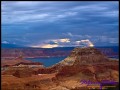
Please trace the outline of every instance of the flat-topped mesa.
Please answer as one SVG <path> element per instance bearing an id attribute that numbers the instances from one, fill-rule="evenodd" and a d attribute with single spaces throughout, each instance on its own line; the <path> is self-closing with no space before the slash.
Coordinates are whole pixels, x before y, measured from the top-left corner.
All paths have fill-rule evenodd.
<path id="1" fill-rule="evenodd" d="M 84 74 L 85 75 L 89 76 L 93 79 L 92 80 L 97 80 L 101 78 L 102 78 L 102 74 L 103 76 L 103 78 L 110 78 L 106 75 L 106 71 L 108 71 L 108 74 L 110 70 L 118 70 L 118 64 L 115 64 L 119 62 L 116 62 L 110 61 L 109 58 L 108 58 L 104 55 L 97 49 L 89 47 L 87 48 L 75 48 L 68 57 L 63 60 L 60 62 L 50 67 L 46 68 L 42 68 L 37 71 L 36 70 L 36 74 L 45 74 L 54 73 L 58 72 L 57 73 L 56 77 L 59 78 L 59 77 L 63 78 L 65 76 L 69 76 L 76 75 L 80 73 Z M 96 77 L 94 78 L 95 74 L 98 78 L 96 79 Z M 118 73 L 117 73 L 115 77 L 117 77 Z M 100 74 L 101 76 L 99 76 Z"/>
<path id="2" fill-rule="evenodd" d="M 73 57 L 77 56 L 90 55 L 102 55 L 102 53 L 98 50 L 96 48 L 90 47 L 84 47 L 80 48 L 79 47 L 75 48 L 71 53 L 70 56 Z"/>
<path id="3" fill-rule="evenodd" d="M 98 63 L 107 62 L 108 60 L 108 58 L 104 55 L 97 49 L 92 47 L 89 47 L 79 48 L 78 47 L 74 49 L 69 56 L 59 63 L 61 63 L 61 64 L 70 66 L 74 64 L 87 64 L 92 63 L 90 64 Z"/>
<path id="4" fill-rule="evenodd" d="M 76 68 L 81 65 L 96 64 L 100 64 L 100 63 L 104 64 L 104 63 L 109 61 L 110 60 L 97 49 L 92 47 L 88 47 L 80 48 L 76 47 L 78 48 L 74 48 L 70 55 L 68 57 L 61 61 L 56 64 L 54 64 L 54 65 L 50 67 L 45 69 L 39 70 L 39 73 L 45 73 L 54 72 L 58 71 L 65 66 L 75 66 Z"/>
<path id="5" fill-rule="evenodd" d="M 58 63 L 58 68 L 56 64 L 56 66 L 59 71 L 58 70 L 57 78 L 61 77 L 63 78 L 65 76 L 71 76 L 76 75 L 80 73 L 84 74 L 85 75 L 89 76 L 93 79 L 90 80 L 97 80 L 95 81 L 99 80 L 98 81 L 103 79 L 107 79 L 110 80 L 112 78 L 116 79 L 114 77 L 115 76 L 110 73 L 112 72 L 113 74 L 114 70 L 116 70 L 116 74 L 115 77 L 119 78 L 118 77 L 118 65 L 117 63 L 119 62 L 114 62 L 109 60 L 109 58 L 108 58 L 99 51 L 98 49 L 90 47 L 86 47 L 84 48 L 75 48 L 68 57 L 63 60 L 62 61 Z M 107 75 L 106 73 L 107 71 Z"/>

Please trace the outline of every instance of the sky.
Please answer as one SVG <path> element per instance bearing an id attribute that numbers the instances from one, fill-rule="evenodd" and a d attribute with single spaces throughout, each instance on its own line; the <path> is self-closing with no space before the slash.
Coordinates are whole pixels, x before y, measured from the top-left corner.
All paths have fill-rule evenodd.
<path id="1" fill-rule="evenodd" d="M 119 31 L 118 29 L 119 25 L 118 21 L 119 17 L 119 6 L 118 1 L 2 1 L 2 6 L 1 4 L 2 12 L 1 10 L 2 16 L 2 43 L 7 44 L 12 44 L 23 45 L 31 47 L 40 47 L 44 48 L 61 47 L 70 47 L 82 45 L 87 44 L 85 45 L 92 46 L 113 46 L 118 45 L 118 41 Z"/>

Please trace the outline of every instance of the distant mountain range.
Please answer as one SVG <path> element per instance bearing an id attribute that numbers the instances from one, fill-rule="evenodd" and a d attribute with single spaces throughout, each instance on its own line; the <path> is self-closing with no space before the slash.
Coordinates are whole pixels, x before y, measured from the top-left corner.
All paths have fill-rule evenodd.
<path id="1" fill-rule="evenodd" d="M 3 43 L 2 42 L 1 48 L 23 48 L 27 46 L 25 46 L 15 44 Z"/>
<path id="2" fill-rule="evenodd" d="M 30 47 L 16 44 L 2 43 L 1 48 L 32 48 L 34 47 Z M 60 49 L 67 50 L 71 50 L 75 48 L 76 47 L 57 47 L 53 48 L 46 48 L 49 49 L 53 49 L 60 50 L 58 49 L 62 50 Z M 118 46 L 94 46 L 97 48 L 104 48 L 102 47 L 107 48 L 112 48 L 110 47 L 114 48 L 118 48 Z M 36 49 L 37 49 L 37 48 L 36 47 Z M 39 49 L 40 49 L 40 48 L 39 47 Z M 44 49 L 45 49 L 45 48 L 44 47 Z"/>
<path id="3" fill-rule="evenodd" d="M 15 57 L 19 56 L 20 51 L 24 56 L 25 58 L 34 57 L 49 57 L 47 56 L 52 57 L 57 57 L 68 56 L 70 53 L 75 47 L 64 47 L 48 48 L 35 48 L 23 46 L 18 45 L 14 44 L 2 44 L 2 57 Z M 99 47 L 94 47 L 98 49 L 103 53 L 109 57 L 119 58 L 117 57 L 119 57 L 118 53 L 119 55 L 119 47 L 117 46 L 103 46 Z M 14 53 L 16 54 L 13 54 Z"/>

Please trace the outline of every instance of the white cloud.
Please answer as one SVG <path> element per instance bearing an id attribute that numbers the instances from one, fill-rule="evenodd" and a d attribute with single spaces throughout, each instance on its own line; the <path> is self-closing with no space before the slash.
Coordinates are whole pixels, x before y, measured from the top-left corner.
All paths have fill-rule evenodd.
<path id="1" fill-rule="evenodd" d="M 88 10 L 93 11 L 101 11 L 109 9 L 108 8 L 108 7 L 101 5 L 96 5 L 92 4 L 94 5 L 90 5 L 78 6 L 75 7 L 71 10 L 75 10 L 86 11 L 90 11 Z"/>
<path id="2" fill-rule="evenodd" d="M 89 16 L 94 16 L 97 17 L 95 16 L 100 17 L 104 17 L 115 18 L 119 16 L 119 11 L 115 10 L 112 10 L 108 11 L 104 11 L 97 13 L 99 14 L 93 14 Z"/>
<path id="3" fill-rule="evenodd" d="M 21 22 L 21 23 L 25 22 L 29 22 L 27 21 L 31 22 L 35 20 L 42 20 L 46 19 L 49 15 L 50 14 L 21 14 L 17 16 L 18 15 L 12 14 L 14 15 L 2 15 L 2 22 L 5 23 L 16 23 Z M 21 16 L 20 17 L 20 15 L 21 15 Z"/>
<path id="4" fill-rule="evenodd" d="M 73 34 L 70 32 L 66 33 L 63 33 L 63 35 L 72 37 L 73 38 L 77 38 L 84 39 L 91 38 L 91 36 L 86 34 L 86 35 L 77 34 Z"/>
<path id="5" fill-rule="evenodd" d="M 74 46 L 72 47 L 80 46 L 84 47 L 82 46 L 87 47 L 93 47 L 94 46 L 92 42 L 89 40 L 88 39 L 76 41 L 70 41 L 70 39 L 56 39 L 54 40 L 47 40 L 47 43 L 42 44 L 42 43 L 38 45 L 32 45 L 31 47 L 45 48 L 49 48 L 60 47 L 69 47 Z M 53 41 L 55 43 L 50 43 L 50 41 Z"/>
<path id="6" fill-rule="evenodd" d="M 64 43 L 65 41 L 65 43 L 70 42 L 70 39 L 67 38 L 63 39 L 59 39 L 57 40 Z"/>
<path id="7" fill-rule="evenodd" d="M 26 7 L 31 6 L 35 6 L 41 4 L 39 2 L 29 1 L 30 2 L 26 1 L 22 2 L 23 1 L 17 1 L 19 2 L 15 2 L 16 7 L 17 6 L 18 6 L 22 7 L 20 6 Z"/>
<path id="8" fill-rule="evenodd" d="M 67 33 L 67 34 L 72 37 L 74 35 L 70 32 Z"/>
<path id="9" fill-rule="evenodd" d="M 62 18 L 70 16 L 73 16 L 77 14 L 77 12 L 64 12 L 66 13 L 56 15 L 57 18 Z"/>
<path id="10" fill-rule="evenodd" d="M 1 43 L 5 44 L 9 44 L 9 42 L 8 41 L 4 41 Z"/>
<path id="11" fill-rule="evenodd" d="M 76 41 L 76 44 L 80 46 L 81 46 L 93 47 L 95 45 L 89 40 L 88 39 L 84 40 Z"/>
<path id="12" fill-rule="evenodd" d="M 86 35 L 88 34 L 83 35 L 77 34 L 73 34 L 69 32 L 67 33 L 63 33 L 63 35 L 66 35 L 64 36 L 69 37 L 70 35 L 71 39 L 76 39 L 79 41 L 75 43 L 78 43 L 80 41 L 77 39 L 82 39 L 80 40 L 84 39 L 82 40 L 88 39 L 94 41 L 96 43 L 97 42 L 101 42 L 112 43 L 110 42 L 118 43 L 118 38 L 116 37 L 115 39 L 114 34 L 118 34 L 118 32 L 109 32 L 109 34 L 107 33 L 104 34 L 106 35 Z"/>
<path id="13" fill-rule="evenodd" d="M 53 45 L 49 44 L 46 44 L 42 45 L 33 46 L 31 47 L 38 48 L 51 48 L 58 47 L 58 45 L 56 44 Z"/>
<path id="14" fill-rule="evenodd" d="M 43 48 L 48 48 L 61 47 L 68 45 L 69 45 L 70 41 L 70 39 L 66 38 L 62 38 L 64 39 L 51 39 L 44 41 L 44 45 L 42 41 L 40 44 L 35 45 L 31 45 L 30 47 L 34 47 Z"/>
<path id="15" fill-rule="evenodd" d="M 70 39 L 68 38 L 65 38 L 61 39 L 57 39 L 49 40 L 54 42 L 57 43 L 69 43 L 70 41 Z"/>
<path id="16" fill-rule="evenodd" d="M 119 11 L 114 11 L 116 10 L 112 11 L 108 11 L 101 14 L 103 15 L 100 16 L 111 17 L 118 17 L 119 15 Z"/>

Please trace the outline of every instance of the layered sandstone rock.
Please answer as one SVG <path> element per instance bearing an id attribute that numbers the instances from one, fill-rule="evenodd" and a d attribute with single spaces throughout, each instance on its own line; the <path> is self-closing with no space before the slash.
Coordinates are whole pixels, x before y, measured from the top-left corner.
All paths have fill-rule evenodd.
<path id="1" fill-rule="evenodd" d="M 75 48 L 68 57 L 63 60 L 60 62 L 56 64 L 51 67 L 42 69 L 41 71 L 40 69 L 38 73 L 46 73 L 55 72 L 59 72 L 59 70 L 62 70 L 67 68 L 68 66 L 68 70 L 67 71 L 70 69 L 72 72 L 76 72 L 82 70 L 79 68 L 85 67 L 84 68 L 87 66 L 84 67 L 84 65 L 85 65 L 90 66 L 91 64 L 93 67 L 91 68 L 95 68 L 95 66 L 92 65 L 95 65 L 102 64 L 100 65 L 110 68 L 118 69 L 116 68 L 118 67 L 114 67 L 114 66 L 110 60 L 98 50 L 94 48 L 89 47 L 87 48 Z M 110 64 L 110 65 L 104 64 L 106 63 Z M 110 67 L 111 64 L 112 67 Z"/>
<path id="2" fill-rule="evenodd" d="M 78 73 L 83 73 L 83 74 L 91 77 L 91 80 L 97 81 L 106 80 L 104 79 L 109 80 L 116 80 L 119 78 L 118 75 L 118 70 L 119 66 L 118 61 L 109 60 L 109 58 L 108 58 L 104 55 L 98 50 L 94 48 L 75 48 L 71 53 L 69 57 L 68 57 L 64 60 L 57 64 L 58 65 L 60 65 L 58 66 L 62 68 L 58 68 L 59 70 L 58 74 L 57 75 L 58 79 L 59 77 L 72 76 Z M 116 72 L 116 75 L 111 74 L 114 72 Z M 117 76 L 117 79 L 116 78 Z"/>
<path id="3" fill-rule="evenodd" d="M 109 59 L 98 50 L 94 48 L 75 48 L 68 57 L 63 60 L 60 62 L 56 64 L 51 67 L 47 68 L 41 68 L 35 71 L 33 69 L 33 73 L 32 71 L 27 69 L 25 70 L 20 70 L 16 71 L 13 75 L 16 76 L 13 78 L 21 77 L 27 77 L 25 78 L 32 76 L 32 74 L 36 74 L 37 79 L 30 80 L 30 81 L 25 83 L 24 85 L 25 89 L 20 89 L 23 90 L 32 90 L 35 88 L 39 90 L 88 90 L 88 88 L 90 88 L 83 84 L 80 84 L 80 81 L 83 80 L 88 80 L 96 82 L 100 82 L 103 80 L 113 80 L 119 82 L 119 75 L 118 68 L 119 66 L 118 61 L 111 60 Z M 55 73 L 54 77 L 51 77 L 49 76 L 52 74 L 50 73 Z M 47 77 L 50 77 L 49 79 L 44 79 L 45 75 L 47 75 Z M 41 80 L 37 80 L 39 79 L 43 79 Z M 93 84 L 93 88 L 95 88 L 94 86 Z M 31 69 L 30 67 L 29 69 Z M 21 79 L 23 78 L 19 78 Z M 39 78 L 38 77 L 39 75 Z M 99 87 L 98 88 L 99 90 Z"/>
<path id="4" fill-rule="evenodd" d="M 34 75 L 34 71 L 32 69 L 28 68 L 24 68 L 22 69 L 16 70 L 13 74 L 13 76 L 21 78 L 27 77 L 31 77 L 32 75 L 33 73 Z"/>

